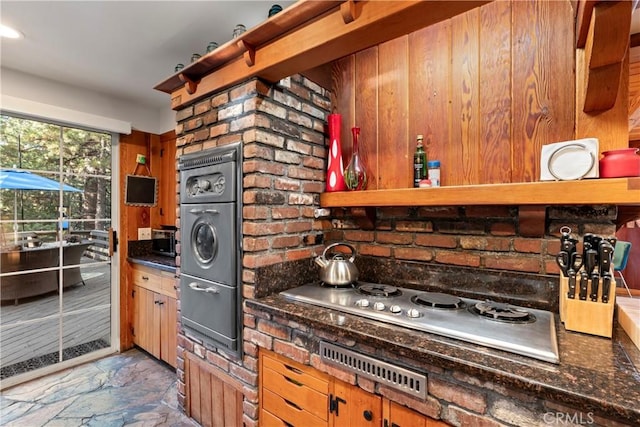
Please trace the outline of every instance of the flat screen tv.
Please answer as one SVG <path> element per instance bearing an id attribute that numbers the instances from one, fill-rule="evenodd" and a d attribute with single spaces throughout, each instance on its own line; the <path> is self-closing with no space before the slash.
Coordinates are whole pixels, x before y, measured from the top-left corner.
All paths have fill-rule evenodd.
<path id="1" fill-rule="evenodd" d="M 126 175 L 125 192 L 125 204 L 135 206 L 155 206 L 157 203 L 157 182 L 155 177 L 151 177 L 134 175 Z"/>

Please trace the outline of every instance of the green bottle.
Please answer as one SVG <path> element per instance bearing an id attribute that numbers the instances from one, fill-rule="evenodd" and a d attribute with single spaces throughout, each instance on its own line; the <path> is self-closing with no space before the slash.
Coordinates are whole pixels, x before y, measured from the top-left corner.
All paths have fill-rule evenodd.
<path id="1" fill-rule="evenodd" d="M 427 155 L 423 145 L 423 135 L 417 135 L 416 149 L 414 155 L 413 170 L 414 168 L 414 187 L 418 188 L 420 181 L 427 178 Z"/>

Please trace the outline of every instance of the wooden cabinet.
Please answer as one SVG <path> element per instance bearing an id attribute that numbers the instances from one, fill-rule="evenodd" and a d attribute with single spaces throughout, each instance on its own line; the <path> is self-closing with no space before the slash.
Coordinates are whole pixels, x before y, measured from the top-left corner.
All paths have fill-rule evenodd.
<path id="1" fill-rule="evenodd" d="M 154 140 L 151 149 L 150 168 L 153 176 L 157 177 L 158 193 L 158 202 L 156 207 L 151 208 L 150 212 L 151 220 L 151 227 L 158 228 L 163 225 L 169 225 L 174 226 L 176 222 L 177 197 L 176 184 L 176 139 L 174 130 L 164 134 L 160 135 L 159 140 Z"/>
<path id="2" fill-rule="evenodd" d="M 443 427 L 449 425 L 441 421 L 433 419 L 394 402 L 384 399 L 383 412 L 383 427 Z"/>
<path id="3" fill-rule="evenodd" d="M 335 380 L 334 385 L 333 409 L 334 421 L 334 426 L 382 426 L 382 397 L 369 393 L 355 386 L 345 383 L 341 381 Z"/>
<path id="4" fill-rule="evenodd" d="M 187 415 L 204 427 L 217 426 L 243 426 L 243 384 L 236 379 L 192 353 L 185 352 L 184 364 L 186 401 L 184 407 Z"/>
<path id="5" fill-rule="evenodd" d="M 261 425 L 266 426 L 279 425 L 308 426 L 329 426 L 329 398 L 331 381 L 330 377 L 312 368 L 302 365 L 271 352 L 261 351 L 259 360 L 260 386 L 259 392 Z"/>
<path id="6" fill-rule="evenodd" d="M 446 424 L 357 387 L 339 380 L 308 366 L 301 364 L 269 351 L 261 349 L 259 359 L 259 402 L 260 408 L 259 425 L 265 427 L 317 426 L 346 427 L 352 426 L 357 427 L 375 426 L 394 427 L 438 427 Z"/>
<path id="7" fill-rule="evenodd" d="M 132 289 L 133 309 L 132 328 L 133 342 L 157 358 L 165 361 L 172 366 L 176 367 L 177 335 L 177 312 L 175 282 L 174 274 L 140 265 L 132 264 Z"/>

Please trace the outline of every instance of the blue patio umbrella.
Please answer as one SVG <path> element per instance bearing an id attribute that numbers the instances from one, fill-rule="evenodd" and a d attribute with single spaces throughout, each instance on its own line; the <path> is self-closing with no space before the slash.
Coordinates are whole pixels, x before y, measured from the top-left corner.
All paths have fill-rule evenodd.
<path id="1" fill-rule="evenodd" d="M 23 190 L 59 191 L 61 188 L 61 183 L 28 171 L 13 169 L 0 169 L 0 189 Z M 17 241 L 17 190 L 14 194 L 14 240 Z M 83 192 L 81 190 L 66 184 L 62 184 L 62 190 L 68 192 Z"/>

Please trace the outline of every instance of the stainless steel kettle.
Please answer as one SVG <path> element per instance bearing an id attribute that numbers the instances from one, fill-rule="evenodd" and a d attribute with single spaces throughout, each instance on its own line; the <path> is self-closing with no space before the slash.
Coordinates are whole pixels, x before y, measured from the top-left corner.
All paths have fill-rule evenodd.
<path id="1" fill-rule="evenodd" d="M 329 285 L 338 286 L 350 284 L 358 280 L 359 273 L 358 269 L 353 262 L 356 255 L 356 251 L 354 247 L 347 243 L 342 243 L 338 242 L 328 246 L 324 251 L 322 255 L 316 258 L 315 262 L 321 267 L 320 276 L 321 281 Z M 329 250 L 338 246 L 347 246 L 351 251 L 351 257 L 346 260 L 344 254 L 338 253 L 334 254 L 331 259 L 327 259 L 327 254 Z"/>

